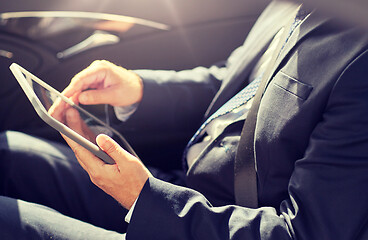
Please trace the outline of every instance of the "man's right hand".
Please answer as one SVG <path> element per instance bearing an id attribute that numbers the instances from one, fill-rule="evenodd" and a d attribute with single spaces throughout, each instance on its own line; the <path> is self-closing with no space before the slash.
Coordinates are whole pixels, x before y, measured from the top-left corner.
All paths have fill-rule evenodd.
<path id="1" fill-rule="evenodd" d="M 104 60 L 99 60 L 93 62 L 90 66 L 83 70 L 74 77 L 73 78 L 68 86 L 62 93 L 67 97 L 72 97 L 80 103 L 85 105 L 104 104 L 109 104 L 113 106 L 128 106 L 141 101 L 143 93 L 143 84 L 141 78 L 133 72 Z"/>

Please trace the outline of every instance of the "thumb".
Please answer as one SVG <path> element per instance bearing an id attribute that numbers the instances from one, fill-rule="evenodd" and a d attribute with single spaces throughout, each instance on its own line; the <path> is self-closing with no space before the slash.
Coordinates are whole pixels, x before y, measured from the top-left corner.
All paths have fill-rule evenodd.
<path id="1" fill-rule="evenodd" d="M 120 165 L 121 160 L 125 160 L 126 159 L 131 155 L 126 151 L 117 143 L 111 138 L 108 136 L 104 134 L 101 134 L 97 136 L 96 141 L 99 147 L 105 152 L 113 159 L 114 159 L 117 164 Z"/>
<path id="2" fill-rule="evenodd" d="M 92 90 L 88 90 L 83 92 L 79 95 L 78 99 L 81 104 L 87 105 L 104 104 L 108 104 L 112 105 L 114 99 L 115 99 L 114 90 L 111 88 L 106 88 L 104 89 Z"/>

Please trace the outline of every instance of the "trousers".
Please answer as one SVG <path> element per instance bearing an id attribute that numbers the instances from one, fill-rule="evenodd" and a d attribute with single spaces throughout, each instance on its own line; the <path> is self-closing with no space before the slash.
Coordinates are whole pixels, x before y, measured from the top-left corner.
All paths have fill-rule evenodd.
<path id="1" fill-rule="evenodd" d="M 88 176 L 79 165 L 72 151 L 65 145 L 40 139 L 21 133 L 8 131 L 0 135 L 0 196 L 0 239 L 122 239 L 127 226 L 123 218 L 127 211 L 112 198 L 91 183 Z"/>
<path id="2" fill-rule="evenodd" d="M 124 221 L 127 211 L 118 202 L 98 188 L 91 182 L 87 173 L 82 169 L 70 148 L 63 144 L 34 137 L 18 132 L 8 131 L 0 134 L 0 239 L 124 239 L 128 224 Z M 177 184 L 184 185 L 184 174 L 178 173 L 165 173 L 157 169 L 148 168 L 155 177 Z"/>
<path id="3" fill-rule="evenodd" d="M 0 134 L 0 239 L 124 239 L 128 224 L 124 221 L 127 211 L 118 202 L 98 188 L 91 182 L 87 173 L 82 169 L 70 148 L 64 144 L 41 139 L 20 132 L 8 131 Z M 166 173 L 154 168 L 148 168 L 155 177 L 177 184 L 184 185 L 184 174 L 180 172 Z"/>

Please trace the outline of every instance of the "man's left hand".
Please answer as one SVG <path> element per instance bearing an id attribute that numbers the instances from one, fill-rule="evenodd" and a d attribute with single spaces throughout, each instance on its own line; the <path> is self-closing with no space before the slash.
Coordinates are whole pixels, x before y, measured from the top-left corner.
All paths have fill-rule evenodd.
<path id="1" fill-rule="evenodd" d="M 117 200 L 121 205 L 129 210 L 138 197 L 145 183 L 151 174 L 139 159 L 129 153 L 122 148 L 111 138 L 102 134 L 97 136 L 96 141 L 98 146 L 112 158 L 115 162 L 115 164 L 107 164 L 90 152 L 64 135 L 63 137 L 74 152 L 79 162 L 89 175 L 92 182 L 97 186 Z M 77 129 L 81 128 L 79 113 L 74 109 L 68 109 L 66 116 L 67 125 L 78 132 L 82 133 L 84 129 Z"/>

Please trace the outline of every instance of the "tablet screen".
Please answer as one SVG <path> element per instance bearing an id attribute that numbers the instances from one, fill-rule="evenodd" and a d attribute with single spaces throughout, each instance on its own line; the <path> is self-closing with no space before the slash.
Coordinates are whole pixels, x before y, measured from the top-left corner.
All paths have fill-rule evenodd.
<path id="1" fill-rule="evenodd" d="M 105 126 L 101 124 L 101 122 L 96 120 L 96 117 L 91 116 L 87 111 L 81 108 L 74 104 L 70 104 L 70 102 L 66 102 L 65 99 L 61 98 L 57 92 L 51 91 L 42 86 L 37 82 L 29 78 L 26 78 L 28 83 L 32 88 L 37 97 L 44 108 L 46 112 L 47 112 L 53 117 L 59 121 L 65 124 L 65 109 L 73 107 L 73 108 L 78 110 L 80 116 L 84 122 L 92 131 L 96 135 L 103 133 L 110 136 L 115 138 L 115 140 L 119 142 L 119 140 L 113 133 L 110 129 Z M 62 100 L 64 107 L 60 110 L 60 104 Z M 58 114 L 55 117 L 55 108 L 59 108 L 57 110 Z M 89 139 L 87 140 L 94 141 Z M 76 131 L 75 129 L 72 130 Z"/>
<path id="2" fill-rule="evenodd" d="M 84 121 L 87 126 L 94 132 L 96 136 L 102 133 L 118 139 L 114 139 L 119 142 L 119 139 L 113 133 L 110 129 L 103 125 L 93 117 L 87 113 L 87 112 L 76 105 L 72 105 L 63 100 L 58 94 L 49 90 L 42 86 L 38 83 L 34 81 L 28 81 L 32 87 L 37 97 L 40 101 L 42 105 L 45 109 L 51 116 L 64 123 L 64 121 L 60 118 L 65 118 L 65 112 L 61 112 L 59 117 L 54 116 L 53 111 L 56 105 L 62 101 L 68 107 L 72 107 L 78 110 L 80 116 Z"/>
<path id="3" fill-rule="evenodd" d="M 103 133 L 112 137 L 125 149 L 132 154 L 139 158 L 132 148 L 122 135 L 92 114 L 87 111 L 76 104 L 70 99 L 62 95 L 58 91 L 47 84 L 18 65 L 13 63 L 10 68 L 30 101 L 38 114 L 43 120 L 60 132 L 65 134 L 99 156 L 104 155 L 101 151 L 95 144 L 95 137 L 99 134 Z M 88 125 L 88 137 L 79 135 L 77 130 L 70 131 L 70 127 L 65 125 L 65 111 L 70 108 L 73 108 L 77 110 L 86 127 Z"/>

